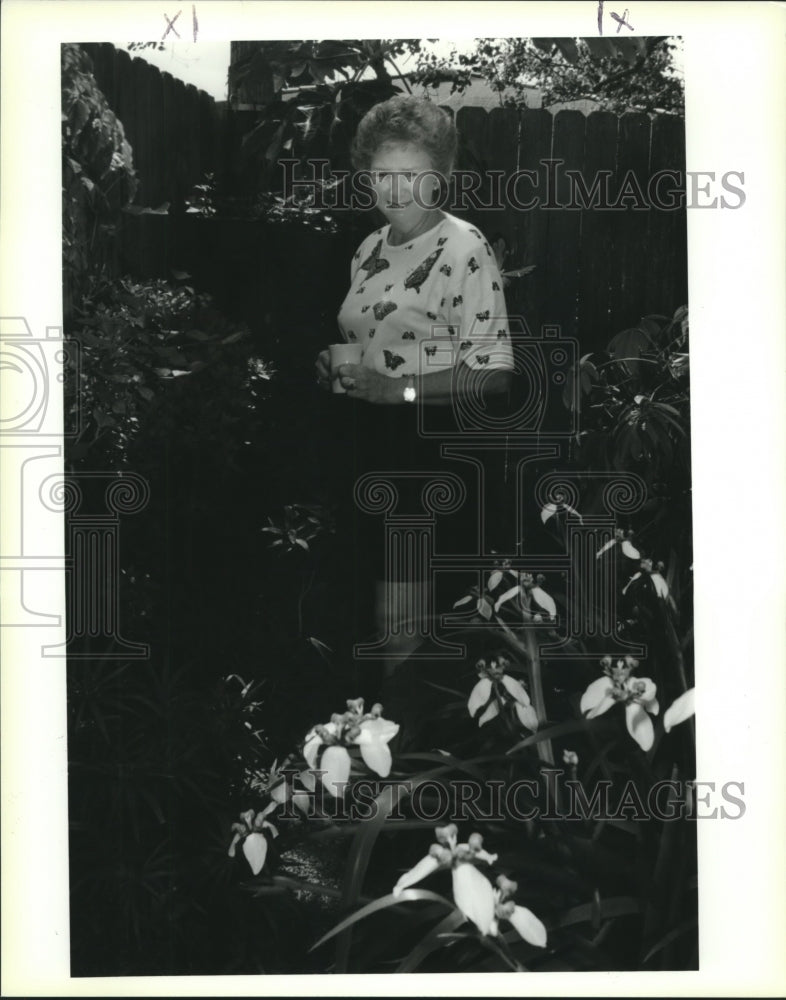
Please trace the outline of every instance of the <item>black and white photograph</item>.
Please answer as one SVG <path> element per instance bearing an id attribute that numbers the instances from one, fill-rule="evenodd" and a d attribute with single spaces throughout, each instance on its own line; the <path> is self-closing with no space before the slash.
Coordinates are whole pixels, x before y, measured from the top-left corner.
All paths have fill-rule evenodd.
<path id="1" fill-rule="evenodd" d="M 784 19 L 774 5 L 744 5 L 692 4 L 504 4 L 488 19 L 477 4 L 225 4 L 62 4 L 59 23 L 40 21 L 42 59 L 51 62 L 40 161 L 6 171 L 9 129 L 35 128 L 7 96 L 10 71 L 5 42 L 2 345 L 4 740 L 6 821 L 14 899 L 36 898 L 6 942 L 17 964 L 7 995 L 50 995 L 58 988 L 16 948 L 55 952 L 67 995 L 109 994 L 141 980 L 148 991 L 470 993 L 646 993 L 726 988 L 726 995 L 779 995 L 784 901 L 764 899 L 784 873 L 782 841 L 783 689 L 776 626 L 782 620 L 783 270 L 783 94 L 759 94 L 784 52 L 768 39 Z M 23 207 L 47 215 L 47 237 L 8 248 Z M 39 268 L 51 315 L 33 307 L 24 267 Z M 53 951 L 34 944 L 37 910 L 50 910 Z M 18 868 L 22 842 L 40 866 L 29 886 Z M 736 84 L 719 71 L 733 45 L 739 46 Z M 14 30 L 33 3 L 6 7 Z M 20 773 L 28 752 L 45 760 Z"/>

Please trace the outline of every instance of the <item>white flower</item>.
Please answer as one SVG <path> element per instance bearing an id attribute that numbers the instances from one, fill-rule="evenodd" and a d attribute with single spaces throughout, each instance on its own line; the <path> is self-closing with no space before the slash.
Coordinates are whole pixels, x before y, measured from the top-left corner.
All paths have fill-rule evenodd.
<path id="1" fill-rule="evenodd" d="M 619 543 L 621 550 L 626 557 L 635 560 L 640 560 L 641 557 L 639 552 L 625 536 L 625 532 L 620 529 L 615 529 L 615 537 L 603 545 L 599 551 L 595 554 L 597 559 L 604 553 L 612 548 Z"/>
<path id="2" fill-rule="evenodd" d="M 227 854 L 234 859 L 236 852 L 236 844 L 242 840 L 243 844 L 243 852 L 251 868 L 254 875 L 258 875 L 264 865 L 268 847 L 268 843 L 263 831 L 267 829 L 271 831 L 271 835 L 274 839 L 278 834 L 276 827 L 265 819 L 266 815 L 277 807 L 275 801 L 255 815 L 253 809 L 241 814 L 242 823 L 235 823 L 232 827 L 234 835 Z"/>
<path id="3" fill-rule="evenodd" d="M 499 920 L 507 920 L 525 941 L 537 947 L 545 947 L 547 942 L 547 932 L 545 926 L 535 914 L 527 908 L 516 904 L 509 898 L 517 892 L 518 884 L 500 875 L 497 879 L 497 888 L 493 890 L 495 918 L 491 933 L 497 935 L 497 925 Z"/>
<path id="4" fill-rule="evenodd" d="M 629 675 L 639 664 L 632 656 L 619 659 L 613 665 L 610 657 L 604 657 L 601 661 L 605 675 L 590 684 L 582 696 L 579 708 L 588 719 L 600 716 L 617 703 L 624 704 L 628 732 L 644 751 L 648 751 L 654 743 L 654 727 L 648 715 L 658 715 L 659 707 L 656 697 L 656 686 L 650 678 L 633 678 Z"/>
<path id="5" fill-rule="evenodd" d="M 695 714 L 695 688 L 690 688 L 675 700 L 664 714 L 663 723 L 665 732 L 668 733 L 674 726 L 679 724 Z"/>
<path id="6" fill-rule="evenodd" d="M 399 725 L 381 717 L 382 705 L 374 705 L 370 713 L 363 713 L 363 698 L 347 701 L 348 712 L 334 715 L 329 723 L 315 727 L 306 735 L 303 753 L 308 767 L 313 771 L 322 771 L 321 779 L 325 788 L 336 798 L 343 796 L 351 771 L 351 760 L 347 747 L 358 745 L 365 764 L 381 777 L 388 777 L 392 766 L 392 757 L 388 744 L 398 733 Z"/>
<path id="7" fill-rule="evenodd" d="M 505 655 L 499 655 L 487 662 L 482 659 L 476 664 L 480 679 L 472 689 L 468 701 L 468 712 L 473 719 L 480 709 L 484 708 L 477 723 L 482 726 L 496 717 L 507 708 L 511 711 L 522 725 L 534 732 L 538 727 L 538 719 L 528 694 L 519 681 L 504 672 L 511 662 Z"/>
<path id="8" fill-rule="evenodd" d="M 486 877 L 474 866 L 478 860 L 492 865 L 497 859 L 497 855 L 489 855 L 482 847 L 483 840 L 481 834 L 473 833 L 465 844 L 457 844 L 457 828 L 454 823 L 444 827 L 437 827 L 435 833 L 438 843 L 432 846 L 428 855 L 401 876 L 392 891 L 395 898 L 406 889 L 439 869 L 451 867 L 454 902 L 459 910 L 485 934 L 492 933 L 495 916 L 493 887 Z"/>

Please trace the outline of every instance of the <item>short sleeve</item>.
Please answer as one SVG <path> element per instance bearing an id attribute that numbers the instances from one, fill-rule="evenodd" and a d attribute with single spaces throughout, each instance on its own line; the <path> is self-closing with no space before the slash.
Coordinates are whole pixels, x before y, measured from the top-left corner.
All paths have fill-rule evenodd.
<path id="1" fill-rule="evenodd" d="M 509 333 L 509 325 L 502 280 L 494 257 L 485 241 L 480 241 L 470 248 L 465 257 L 453 271 L 446 303 L 450 325 L 455 331 L 458 341 L 458 359 L 473 369 L 514 369 L 514 362 Z"/>

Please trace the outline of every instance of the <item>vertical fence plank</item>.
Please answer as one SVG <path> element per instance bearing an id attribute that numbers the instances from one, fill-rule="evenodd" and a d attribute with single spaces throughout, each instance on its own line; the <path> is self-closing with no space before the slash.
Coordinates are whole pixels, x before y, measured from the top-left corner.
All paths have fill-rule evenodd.
<path id="1" fill-rule="evenodd" d="M 621 330 L 636 323 L 645 312 L 645 275 L 650 262 L 650 255 L 647 243 L 650 211 L 646 203 L 646 195 L 649 176 L 649 159 L 651 124 L 648 116 L 640 113 L 626 113 L 620 118 L 618 137 L 617 176 L 617 200 L 622 207 L 614 213 L 616 237 L 618 241 L 618 266 L 612 278 L 612 294 L 610 324 L 612 336 Z M 643 194 L 643 206 L 637 207 L 639 189 Z"/>
<path id="2" fill-rule="evenodd" d="M 518 249 L 518 256 L 512 263 L 518 266 L 535 265 L 536 269 L 531 275 L 517 280 L 516 291 L 526 321 L 532 334 L 538 335 L 544 321 L 545 280 L 548 264 L 546 257 L 547 215 L 540 206 L 546 199 L 546 178 L 543 163 L 551 154 L 553 116 L 543 109 L 526 109 L 521 114 L 518 170 L 530 172 L 530 176 L 520 176 L 512 193 L 516 200 L 514 228 L 516 232 L 515 244 Z"/>
<path id="3" fill-rule="evenodd" d="M 546 260 L 544 322 L 560 326 L 564 336 L 576 336 L 579 283 L 580 214 L 578 210 L 570 207 L 571 190 L 568 172 L 581 172 L 584 156 L 585 117 L 581 111 L 559 111 L 554 120 L 551 158 L 554 162 L 554 199 L 557 208 L 543 208 L 548 214 Z"/>
<path id="4" fill-rule="evenodd" d="M 495 232 L 500 232 L 509 248 L 515 252 L 514 216 L 506 209 L 504 198 L 504 181 L 517 170 L 519 137 L 520 115 L 517 110 L 510 108 L 494 108 L 488 112 L 486 139 L 489 169 L 501 172 L 501 185 L 498 181 L 491 185 L 495 206 L 491 211 L 494 222 L 490 223 L 488 236 L 492 238 Z"/>
<path id="5" fill-rule="evenodd" d="M 487 203 L 489 196 L 489 186 L 486 174 L 489 165 L 486 146 L 487 116 L 485 109 L 465 106 L 459 109 L 456 116 L 456 125 L 459 135 L 458 175 L 455 180 L 457 185 L 462 185 L 461 174 L 465 179 L 479 177 L 481 182 L 475 191 L 471 192 L 468 186 L 464 188 L 464 195 L 457 190 L 457 203 L 455 207 L 455 214 L 477 226 L 484 235 L 488 237 L 486 212 L 473 206 L 473 199 L 480 203 Z"/>
<path id="6" fill-rule="evenodd" d="M 577 189 L 576 197 L 588 205 L 581 211 L 581 229 L 578 328 L 583 350 L 602 349 L 611 337 L 610 316 L 612 276 L 616 269 L 614 233 L 614 213 L 606 206 L 615 196 L 618 117 L 610 112 L 592 112 L 586 121 L 584 162 L 582 177 L 588 197 Z M 597 195 L 593 197 L 593 184 L 600 184 Z"/>
<path id="7" fill-rule="evenodd" d="M 648 240 L 649 264 L 645 280 L 645 312 L 650 313 L 664 313 L 669 315 L 680 305 L 687 303 L 687 229 L 686 210 L 680 198 L 685 186 L 685 125 L 683 120 L 672 116 L 662 116 L 653 121 L 650 163 L 651 187 L 650 194 L 651 208 Z M 656 178 L 660 171 L 673 171 L 680 179 L 665 177 L 657 183 Z M 679 207 L 668 208 L 671 197 Z"/>

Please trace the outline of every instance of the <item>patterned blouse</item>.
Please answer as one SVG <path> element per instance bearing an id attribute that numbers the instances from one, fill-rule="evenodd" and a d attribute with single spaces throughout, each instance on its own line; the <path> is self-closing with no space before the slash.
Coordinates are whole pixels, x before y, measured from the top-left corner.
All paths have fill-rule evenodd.
<path id="1" fill-rule="evenodd" d="M 367 236 L 354 256 L 351 268 L 351 286 L 338 314 L 338 325 L 345 340 L 363 344 L 363 364 L 389 377 L 424 374 L 452 368 L 462 361 L 473 369 L 510 369 L 514 367 L 502 281 L 494 255 L 481 233 L 467 222 L 446 213 L 439 224 L 404 245 L 388 244 L 389 224 Z"/>

